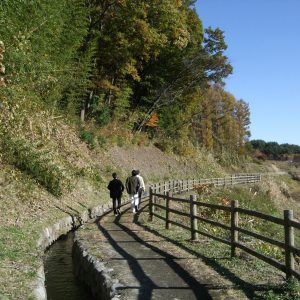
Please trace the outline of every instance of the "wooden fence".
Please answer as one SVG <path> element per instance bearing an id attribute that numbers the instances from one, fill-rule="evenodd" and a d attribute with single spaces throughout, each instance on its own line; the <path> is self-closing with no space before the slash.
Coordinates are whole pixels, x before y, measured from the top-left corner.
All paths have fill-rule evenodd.
<path id="1" fill-rule="evenodd" d="M 229 176 L 221 178 L 198 179 L 180 180 L 165 181 L 165 182 L 152 185 L 152 189 L 159 193 L 165 193 L 168 191 L 172 191 L 172 193 L 177 194 L 191 190 L 194 190 L 196 186 L 205 184 L 212 185 L 216 187 L 235 185 L 240 184 L 244 184 L 255 183 L 260 181 L 262 175 L 257 173 L 253 174 L 236 174 Z"/>
<path id="2" fill-rule="evenodd" d="M 295 255 L 300 256 L 300 249 L 295 247 L 294 242 L 294 228 L 300 229 L 300 223 L 294 219 L 292 210 L 284 210 L 283 218 L 274 217 L 263 213 L 246 209 L 240 208 L 237 200 L 231 201 L 231 206 L 220 205 L 197 201 L 196 196 L 192 194 L 189 199 L 184 199 L 172 196 L 175 194 L 192 190 L 200 184 L 212 184 L 215 186 L 231 185 L 244 183 L 253 183 L 258 181 L 262 178 L 260 174 L 241 174 L 228 177 L 196 180 L 177 180 L 161 184 L 157 184 L 151 187 L 149 193 L 149 204 L 150 220 L 152 221 L 154 216 L 164 220 L 166 229 L 169 229 L 171 224 L 178 226 L 191 232 L 191 240 L 198 240 L 198 234 L 205 236 L 226 244 L 231 247 L 231 256 L 236 256 L 236 249 L 238 248 L 258 258 L 284 272 L 287 278 L 293 276 L 300 280 L 300 273 L 295 270 Z M 239 227 L 240 214 L 254 217 L 274 223 L 283 227 L 284 233 L 284 241 L 279 241 L 248 230 L 244 228 Z M 283 249 L 285 256 L 285 262 L 284 264 L 271 257 L 267 256 L 248 247 L 239 240 L 239 233 L 246 235 L 271 244 Z M 230 225 L 225 224 L 199 216 L 197 212 L 199 207 L 204 207 L 227 212 L 230 214 Z M 230 239 L 228 240 L 218 237 L 198 229 L 198 221 L 204 222 L 224 229 L 230 231 Z M 188 213 L 170 208 L 170 202 L 188 203 L 190 208 Z M 190 227 L 179 223 L 171 219 L 170 214 L 174 214 L 189 218 Z M 165 210 L 165 217 L 155 213 L 154 208 L 156 207 Z M 165 205 L 158 203 L 157 198 L 165 199 Z"/>

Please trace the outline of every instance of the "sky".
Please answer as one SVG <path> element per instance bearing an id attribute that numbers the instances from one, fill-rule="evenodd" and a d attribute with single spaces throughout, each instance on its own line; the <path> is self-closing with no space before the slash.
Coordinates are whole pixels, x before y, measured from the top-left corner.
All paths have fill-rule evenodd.
<path id="1" fill-rule="evenodd" d="M 197 12 L 205 28 L 210 26 L 214 28 L 218 27 L 223 30 L 228 48 L 225 53 L 233 67 L 233 74 L 226 79 L 225 90 L 233 94 L 238 100 L 242 99 L 249 103 L 251 114 L 251 123 L 250 127 L 251 135 L 250 139 L 261 139 L 269 142 L 274 141 L 280 144 L 285 143 L 300 145 L 300 39 L 300 0 L 197 0 L 196 5 Z"/>

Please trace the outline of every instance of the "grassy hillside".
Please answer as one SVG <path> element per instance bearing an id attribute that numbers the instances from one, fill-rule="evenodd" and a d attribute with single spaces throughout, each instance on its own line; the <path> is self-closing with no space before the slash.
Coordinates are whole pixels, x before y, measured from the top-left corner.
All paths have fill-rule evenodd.
<path id="1" fill-rule="evenodd" d="M 24 143 L 20 143 L 17 139 L 6 140 L 1 152 L 0 191 L 0 209 L 4 213 L 0 221 L 0 238 L 2 246 L 0 250 L 0 278 L 1 294 L 6 296 L 10 299 L 26 299 L 30 292 L 30 287 L 42 258 L 43 253 L 35 248 L 39 234 L 43 228 L 70 214 L 75 214 L 81 212 L 86 208 L 110 201 L 106 188 L 112 172 L 117 171 L 123 182 L 133 168 L 139 168 L 144 176 L 147 183 L 162 181 L 172 178 L 184 178 L 222 176 L 227 172 L 213 158 L 209 153 L 194 150 L 193 157 L 187 158 L 164 153 L 147 141 L 147 146 L 138 145 L 135 137 L 128 135 L 127 139 L 122 140 L 122 147 L 117 145 L 112 137 L 108 138 L 104 147 L 97 146 L 92 150 L 80 138 L 80 131 L 60 119 L 48 115 L 44 111 L 31 117 L 31 124 L 24 128 Z M 254 202 L 253 197 L 247 198 L 249 191 L 234 191 L 239 195 L 245 196 L 245 204 L 258 210 L 268 212 L 271 206 L 271 214 L 291 205 L 296 208 L 297 204 L 287 201 L 285 195 L 289 193 L 291 187 L 296 188 L 295 183 L 287 177 L 265 180 L 262 186 L 257 187 L 266 198 L 261 196 Z M 231 167 L 233 171 L 253 171 L 272 170 L 272 165 L 259 165 L 248 162 L 243 168 Z M 266 204 L 271 200 L 273 205 Z M 32 142 L 27 144 L 29 138 Z M 42 113 L 44 118 L 39 118 Z"/>
<path id="2" fill-rule="evenodd" d="M 98 143 L 93 149 L 80 138 L 82 131 L 75 126 L 69 124 L 58 116 L 54 116 L 46 111 L 34 111 L 34 115 L 29 111 L 21 127 L 14 126 L 16 133 L 9 135 L 3 135 L 1 151 L 0 172 L 0 209 L 3 213 L 0 222 L 0 239 L 1 243 L 0 252 L 0 295 L 6 296 L 10 299 L 27 299 L 31 289 L 31 284 L 36 275 L 37 268 L 41 263 L 43 253 L 36 248 L 37 239 L 43 228 L 70 214 L 76 214 L 82 212 L 86 208 L 109 202 L 109 197 L 106 187 L 112 172 L 117 171 L 123 182 L 133 168 L 139 168 L 144 176 L 147 184 L 174 178 L 221 176 L 225 172 L 214 160 L 212 156 L 201 152 L 189 159 L 164 153 L 160 150 L 147 142 L 148 146 L 139 146 L 135 138 L 128 133 L 128 137 L 116 142 L 112 135 L 106 137 L 106 143 L 100 147 Z M 16 124 L 18 120 L 6 118 L 7 121 Z"/>

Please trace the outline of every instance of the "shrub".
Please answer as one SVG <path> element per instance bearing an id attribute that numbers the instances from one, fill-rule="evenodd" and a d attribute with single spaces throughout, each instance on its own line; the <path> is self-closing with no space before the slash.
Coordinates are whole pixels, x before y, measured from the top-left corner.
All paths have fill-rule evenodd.
<path id="1" fill-rule="evenodd" d="M 51 193 L 56 196 L 60 196 L 63 192 L 64 189 L 70 189 L 70 177 L 67 173 L 65 169 L 61 166 L 54 159 L 49 152 L 43 151 L 37 149 L 32 145 L 22 139 L 14 139 L 5 137 L 7 138 L 2 142 L 7 154 L 7 160 L 12 164 L 31 175 L 35 179 Z"/>
<path id="2" fill-rule="evenodd" d="M 97 138 L 97 139 L 99 146 L 104 147 L 105 147 L 105 146 L 107 143 L 108 142 L 107 137 L 106 137 L 103 135 L 99 135 Z"/>
<path id="3" fill-rule="evenodd" d="M 96 147 L 96 143 L 95 134 L 92 132 L 88 130 L 82 129 L 81 128 L 80 137 L 86 144 L 87 144 L 90 149 L 94 149 Z"/>
<path id="4" fill-rule="evenodd" d="M 156 147 L 162 151 L 165 152 L 172 152 L 172 147 L 168 141 L 164 140 L 159 140 L 154 143 L 155 147 Z"/>
<path id="5" fill-rule="evenodd" d="M 98 126 L 102 127 L 110 123 L 111 120 L 110 109 L 109 105 L 106 104 L 101 102 L 101 96 L 93 96 L 91 100 L 90 114 L 91 116 L 95 121 Z"/>
<path id="6" fill-rule="evenodd" d="M 126 137 L 118 135 L 112 135 L 111 137 L 111 141 L 112 143 L 118 145 L 116 146 L 123 147 L 126 143 Z"/>
<path id="7" fill-rule="evenodd" d="M 123 147 L 125 144 L 125 139 L 121 136 L 118 135 L 116 138 L 117 145 L 120 147 Z"/>

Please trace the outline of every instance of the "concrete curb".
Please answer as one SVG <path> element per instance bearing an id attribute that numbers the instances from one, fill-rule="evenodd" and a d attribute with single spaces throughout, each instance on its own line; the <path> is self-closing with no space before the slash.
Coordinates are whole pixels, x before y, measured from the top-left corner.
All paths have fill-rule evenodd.
<path id="1" fill-rule="evenodd" d="M 71 215 L 60 220 L 52 226 L 47 227 L 43 229 L 37 242 L 37 248 L 44 251 L 54 242 L 61 236 L 67 233 L 72 230 L 77 228 L 83 224 L 96 219 L 105 213 L 111 210 L 111 205 L 107 204 L 103 204 L 84 211 L 81 215 Z M 45 275 L 44 270 L 43 263 L 42 260 L 36 277 L 32 284 L 32 291 L 30 297 L 35 300 L 47 300 L 47 295 L 45 285 Z M 104 298 L 107 299 L 112 299 L 110 298 Z"/>
<path id="2" fill-rule="evenodd" d="M 75 273 L 77 277 L 89 287 L 95 299 L 101 299 L 105 300 L 114 299 L 120 299 L 117 297 L 118 293 L 117 288 L 123 285 L 117 279 L 113 279 L 110 275 L 111 269 L 107 268 L 105 263 L 101 262 L 100 260 L 89 254 L 80 241 L 80 240 L 76 233 L 75 234 L 73 249 L 73 257 L 77 263 L 75 266 Z"/>

